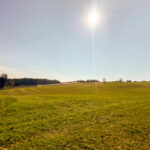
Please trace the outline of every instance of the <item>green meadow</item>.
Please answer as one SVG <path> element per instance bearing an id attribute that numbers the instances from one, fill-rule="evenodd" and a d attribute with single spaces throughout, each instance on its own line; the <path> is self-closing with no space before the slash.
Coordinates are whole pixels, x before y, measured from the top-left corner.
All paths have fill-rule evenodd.
<path id="1" fill-rule="evenodd" d="M 65 85 L 50 86 L 46 86 L 24 87 L 0 90 L 0 150 L 8 149 L 23 150 L 33 149 L 34 150 L 46 150 L 44 149 L 53 150 L 107 150 L 150 150 L 150 82 L 121 83 L 117 82 L 104 83 L 77 83 Z"/>

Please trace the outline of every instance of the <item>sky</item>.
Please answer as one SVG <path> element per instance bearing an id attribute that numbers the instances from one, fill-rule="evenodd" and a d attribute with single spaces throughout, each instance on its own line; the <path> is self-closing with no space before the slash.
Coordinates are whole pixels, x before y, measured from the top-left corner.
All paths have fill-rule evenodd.
<path id="1" fill-rule="evenodd" d="M 122 77 L 125 80 L 150 80 L 150 0 L 0 0 L 0 73 L 7 73 L 9 78 L 18 78 L 27 77 L 40 78 L 57 79 L 62 81 L 66 81 L 91 79 L 95 78 L 99 80 L 105 78 L 108 80 L 117 80 Z M 98 21 L 94 28 L 94 42 L 92 37 L 93 28 L 89 25 L 88 18 L 94 4 L 98 13 Z M 93 41 L 94 43 L 94 59 L 93 56 Z M 93 66 L 95 70 L 93 73 Z"/>

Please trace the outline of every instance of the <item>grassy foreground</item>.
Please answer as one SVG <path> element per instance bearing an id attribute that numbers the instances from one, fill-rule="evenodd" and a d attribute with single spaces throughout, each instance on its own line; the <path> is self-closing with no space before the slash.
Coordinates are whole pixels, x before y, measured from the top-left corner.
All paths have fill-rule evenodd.
<path id="1" fill-rule="evenodd" d="M 68 150 L 88 149 L 91 150 L 102 149 L 107 150 L 112 149 L 135 150 L 139 149 L 148 150 L 150 149 L 150 82 L 143 82 L 139 83 L 108 83 L 104 84 L 100 83 L 87 83 L 52 86 L 43 86 L 19 88 L 4 90 L 0 90 L 0 150 L 5 149 L 31 149 Z"/>

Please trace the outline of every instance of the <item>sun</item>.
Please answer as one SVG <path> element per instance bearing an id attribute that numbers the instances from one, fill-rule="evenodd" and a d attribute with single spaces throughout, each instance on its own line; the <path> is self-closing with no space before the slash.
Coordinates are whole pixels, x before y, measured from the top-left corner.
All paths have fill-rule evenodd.
<path id="1" fill-rule="evenodd" d="M 89 14 L 89 18 L 88 19 L 91 26 L 93 27 L 97 24 L 98 20 L 98 14 L 96 10 L 94 10 Z"/>

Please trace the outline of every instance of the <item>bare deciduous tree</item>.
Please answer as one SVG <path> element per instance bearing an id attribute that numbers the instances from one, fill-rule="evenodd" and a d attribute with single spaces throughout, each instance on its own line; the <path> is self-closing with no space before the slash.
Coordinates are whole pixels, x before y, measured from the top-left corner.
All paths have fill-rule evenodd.
<path id="1" fill-rule="evenodd" d="M 0 89 L 1 89 L 6 85 L 7 79 L 7 74 L 4 74 L 4 73 L 0 75 Z"/>
<path id="2" fill-rule="evenodd" d="M 106 78 L 101 79 L 103 80 L 103 83 L 106 83 Z"/>

